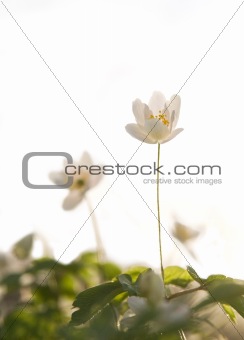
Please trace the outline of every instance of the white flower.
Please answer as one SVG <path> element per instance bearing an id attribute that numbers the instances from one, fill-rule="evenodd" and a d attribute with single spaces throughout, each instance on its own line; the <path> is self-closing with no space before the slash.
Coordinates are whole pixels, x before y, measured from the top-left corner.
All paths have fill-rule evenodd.
<path id="1" fill-rule="evenodd" d="M 175 238 L 176 238 L 184 244 L 185 243 L 199 236 L 200 232 L 196 230 L 194 230 L 181 223 L 176 221 L 174 225 L 174 229 L 172 233 Z"/>
<path id="2" fill-rule="evenodd" d="M 70 187 L 68 196 L 64 199 L 63 206 L 63 210 L 70 210 L 74 208 L 81 202 L 84 197 L 85 193 L 90 189 L 94 187 L 99 182 L 101 178 L 101 174 L 97 175 L 91 175 L 87 169 L 83 167 L 80 167 L 80 174 L 77 172 L 73 177 L 73 183 Z M 60 185 L 66 183 L 68 179 L 64 171 L 62 172 L 54 172 L 50 173 L 49 177 L 55 184 Z M 74 164 L 78 170 L 79 166 L 85 166 L 89 169 L 92 164 L 92 160 L 90 156 L 87 152 L 84 152 L 80 160 L 80 164 Z"/>
<path id="3" fill-rule="evenodd" d="M 153 272 L 151 269 L 148 269 L 139 276 L 137 284 L 140 295 L 147 298 L 150 302 L 152 304 L 154 304 L 161 300 L 165 297 L 165 288 L 161 277 Z"/>
<path id="4" fill-rule="evenodd" d="M 129 309 L 124 313 L 123 317 L 120 321 L 120 326 L 121 330 L 127 330 L 132 328 L 143 320 L 143 326 L 145 326 L 150 334 L 159 332 L 164 329 L 165 331 L 177 326 L 185 323 L 189 316 L 189 308 L 184 303 L 175 301 L 170 301 L 165 298 L 164 290 L 164 286 L 161 278 L 150 269 L 142 273 L 141 273 L 137 281 L 137 290 L 140 296 L 130 296 L 127 300 Z"/>
<path id="5" fill-rule="evenodd" d="M 180 97 L 177 95 L 173 95 L 169 101 L 166 101 L 164 95 L 160 92 L 154 92 L 150 100 L 148 105 L 143 103 L 142 103 L 140 99 L 136 99 L 133 103 L 132 107 L 133 111 L 137 124 L 129 124 L 125 127 L 127 132 L 133 137 L 143 142 L 151 144 L 159 143 L 161 144 L 165 143 L 169 141 L 178 135 L 183 129 L 179 128 L 175 129 L 178 121 L 180 110 Z"/>
<path id="6" fill-rule="evenodd" d="M 146 298 L 136 296 L 132 296 L 127 299 L 129 309 L 125 313 L 123 317 L 120 321 L 120 326 L 122 330 L 126 330 L 132 328 L 137 324 L 139 320 L 143 319 L 143 325 L 147 327 L 149 334 L 151 334 L 176 328 L 184 323 L 190 318 L 190 313 L 189 309 L 187 305 L 183 303 L 175 301 L 159 300 L 156 305 L 151 305 Z"/>

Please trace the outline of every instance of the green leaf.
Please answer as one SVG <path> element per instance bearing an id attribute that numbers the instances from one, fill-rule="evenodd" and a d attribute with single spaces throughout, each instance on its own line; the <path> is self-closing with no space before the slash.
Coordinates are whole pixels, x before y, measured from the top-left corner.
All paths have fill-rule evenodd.
<path id="1" fill-rule="evenodd" d="M 121 274 L 121 269 L 115 264 L 111 262 L 108 262 L 104 263 L 98 263 L 98 267 L 100 270 L 102 274 L 103 278 L 104 281 L 108 281 L 111 280 L 120 274 Z"/>
<path id="2" fill-rule="evenodd" d="M 132 283 L 132 279 L 130 275 L 126 274 L 122 274 L 118 276 L 118 279 L 122 286 L 124 290 L 128 292 L 130 296 L 135 295 L 137 295 L 136 285 Z"/>
<path id="3" fill-rule="evenodd" d="M 192 276 L 188 273 L 188 271 L 180 267 L 176 266 L 168 266 L 170 267 L 166 267 L 164 273 L 165 277 L 165 281 L 164 279 L 165 284 L 171 284 L 185 288 L 189 283 L 193 281 L 193 280 Z"/>
<path id="4" fill-rule="evenodd" d="M 213 281 L 206 287 L 206 291 L 209 293 L 209 297 L 202 301 L 195 307 L 195 311 L 207 306 L 212 303 L 217 302 L 224 304 L 229 305 L 235 309 L 243 318 L 244 316 L 244 297 L 241 295 L 244 295 L 244 280 L 236 280 L 229 278 L 223 279 Z"/>
<path id="5" fill-rule="evenodd" d="M 116 315 L 116 313 L 114 309 L 115 308 L 110 305 L 106 305 L 106 307 L 102 309 L 102 311 L 96 315 L 94 317 L 89 324 L 89 328 L 91 331 L 91 336 L 87 339 L 97 339 L 101 340 L 116 339 L 118 338 L 118 325 Z"/>
<path id="6" fill-rule="evenodd" d="M 74 300 L 73 306 L 79 308 L 79 309 L 72 314 L 71 324 L 76 325 L 81 325 L 89 320 L 109 303 L 111 302 L 114 297 L 124 292 L 124 290 L 119 280 L 114 282 L 110 282 L 94 287 L 88 289 L 82 292 L 77 296 L 75 302 Z"/>
<path id="7" fill-rule="evenodd" d="M 30 256 L 33 244 L 34 234 L 28 234 L 16 243 L 15 244 L 12 249 L 12 253 L 18 258 L 22 260 L 27 258 Z"/>
<path id="8" fill-rule="evenodd" d="M 232 307 L 244 318 L 244 297 L 242 296 L 238 296 L 240 297 L 231 298 L 231 299 L 226 301 L 226 304 L 228 301 L 228 304 Z"/>
<path id="9" fill-rule="evenodd" d="M 20 280 L 22 274 L 20 273 L 11 273 L 5 276 L 0 280 L 0 284 L 2 285 L 6 285 L 6 286 L 8 289 L 8 291 L 14 291 L 21 287 Z"/>
<path id="10" fill-rule="evenodd" d="M 204 285 L 207 285 L 211 283 L 216 280 L 225 280 L 227 277 L 225 275 L 219 274 L 213 274 L 215 275 L 211 275 L 206 279 L 202 279 L 202 280 L 204 283 Z"/>
<path id="11" fill-rule="evenodd" d="M 189 274 L 193 279 L 195 281 L 199 283 L 199 284 L 203 284 L 204 280 L 205 279 L 201 279 L 193 268 L 189 266 L 187 266 L 187 270 Z"/>
<path id="12" fill-rule="evenodd" d="M 31 266 L 28 270 L 28 272 L 35 274 L 36 274 L 40 271 L 45 270 L 51 270 L 55 269 L 56 270 L 65 266 L 56 260 L 49 258 L 41 258 L 33 261 L 32 262 L 32 268 Z"/>
<path id="13" fill-rule="evenodd" d="M 126 274 L 122 274 L 118 276 L 118 279 L 123 286 L 123 284 L 127 285 L 132 283 L 132 280 L 130 275 L 125 273 Z"/>
<path id="14" fill-rule="evenodd" d="M 227 299 L 236 297 L 244 294 L 244 281 L 242 280 L 236 280 L 229 278 L 225 278 L 227 279 L 215 280 L 206 287 L 209 292 L 213 297 L 215 299 L 218 301 L 226 300 Z"/>
<path id="15" fill-rule="evenodd" d="M 226 304 L 222 304 L 222 306 L 226 314 L 227 314 L 231 321 L 235 323 L 236 322 L 236 318 L 235 313 L 231 306 Z"/>
<path id="16" fill-rule="evenodd" d="M 139 275 L 149 269 L 148 267 L 142 266 L 135 266 L 137 267 L 132 267 L 127 270 L 127 275 L 128 273 L 131 277 L 133 282 L 135 282 L 138 278 Z"/>
<path id="17" fill-rule="evenodd" d="M 80 261 L 84 264 L 90 265 L 93 264 L 97 264 L 98 260 L 98 256 L 96 252 L 86 252 L 82 254 L 81 255 L 79 259 L 79 261 Z"/>

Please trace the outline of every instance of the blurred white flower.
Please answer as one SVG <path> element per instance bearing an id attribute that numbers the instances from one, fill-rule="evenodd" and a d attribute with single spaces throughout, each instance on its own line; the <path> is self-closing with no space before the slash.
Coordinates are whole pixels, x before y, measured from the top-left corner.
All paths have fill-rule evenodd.
<path id="1" fill-rule="evenodd" d="M 150 100 L 148 105 L 143 103 L 142 103 L 140 99 L 136 99 L 133 103 L 132 107 L 135 118 L 137 124 L 129 124 L 125 127 L 127 132 L 133 137 L 137 139 L 146 143 L 153 144 L 158 143 L 162 144 L 168 142 L 179 134 L 183 129 L 181 128 L 175 129 L 178 121 L 180 110 L 180 97 L 177 95 L 173 95 L 168 102 L 164 96 L 161 92 L 154 92 Z"/>
<path id="2" fill-rule="evenodd" d="M 150 303 L 154 304 L 166 297 L 165 296 L 165 288 L 161 277 L 153 272 L 150 268 L 148 270 L 144 272 L 139 276 L 137 284 L 138 288 L 139 293 L 140 291 L 140 296 L 146 297 Z"/>
<path id="3" fill-rule="evenodd" d="M 183 224 L 179 222 L 175 222 L 173 231 L 172 232 L 173 236 L 184 244 L 185 243 L 193 239 L 194 239 L 200 235 L 200 232 L 196 230 L 190 228 Z"/>
<path id="4" fill-rule="evenodd" d="M 151 334 L 174 327 L 182 324 L 190 317 L 189 308 L 184 303 L 175 301 L 170 301 L 165 298 L 165 289 L 161 277 L 153 272 L 150 268 L 148 270 L 140 274 L 136 284 L 138 296 L 130 296 L 127 301 L 129 309 L 124 313 L 123 317 L 120 321 L 120 326 L 121 330 L 126 330 L 132 328 L 143 320 L 143 324 Z"/>
<path id="5" fill-rule="evenodd" d="M 168 301 L 164 299 L 159 300 L 157 304 L 153 305 L 145 298 L 136 296 L 132 296 L 127 298 L 129 309 L 124 315 L 120 322 L 120 326 L 122 330 L 126 330 L 132 328 L 137 324 L 139 320 L 144 319 L 144 325 L 148 330 L 149 333 L 152 334 L 162 331 L 166 331 L 173 328 L 177 329 L 177 327 L 183 324 L 188 320 L 190 316 L 190 312 L 188 306 L 182 302 L 172 301 Z"/>
<path id="6" fill-rule="evenodd" d="M 200 234 L 200 231 L 199 231 L 192 229 L 185 225 L 177 221 L 176 221 L 174 225 L 174 229 L 172 231 L 173 236 L 178 240 L 184 245 L 191 256 L 195 259 L 197 259 L 197 257 L 195 253 L 192 248 L 193 245 L 191 241 L 195 240 Z"/>
<path id="7" fill-rule="evenodd" d="M 88 170 L 82 167 L 80 169 L 80 174 L 78 173 L 73 176 L 73 183 L 69 189 L 69 193 L 64 200 L 63 205 L 63 210 L 70 210 L 74 208 L 81 202 L 84 197 L 86 192 L 90 189 L 97 185 L 101 179 L 102 175 L 101 174 L 95 175 L 91 175 Z M 57 185 L 63 184 L 67 182 L 68 178 L 64 171 L 62 172 L 52 172 L 49 176 L 52 181 Z M 80 160 L 79 164 L 73 164 L 76 166 L 76 170 L 79 166 L 84 166 L 89 167 L 93 164 L 90 156 L 87 152 L 84 152 Z"/>

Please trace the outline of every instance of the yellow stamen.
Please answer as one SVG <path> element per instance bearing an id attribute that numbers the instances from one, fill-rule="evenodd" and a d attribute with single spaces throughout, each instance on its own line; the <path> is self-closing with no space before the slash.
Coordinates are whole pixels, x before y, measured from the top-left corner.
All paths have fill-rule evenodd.
<path id="1" fill-rule="evenodd" d="M 149 119 L 153 119 L 155 118 L 161 120 L 163 124 L 167 126 L 168 128 L 169 124 L 169 120 L 167 119 L 165 114 L 161 112 L 163 111 L 159 110 L 159 115 L 155 115 L 155 116 L 151 114 L 149 118 Z"/>
<path id="2" fill-rule="evenodd" d="M 82 190 L 85 189 L 86 185 L 87 185 L 86 180 L 85 178 L 77 178 L 75 179 L 74 180 L 72 186 L 71 185 L 70 190 L 80 190 L 78 189 Z"/>

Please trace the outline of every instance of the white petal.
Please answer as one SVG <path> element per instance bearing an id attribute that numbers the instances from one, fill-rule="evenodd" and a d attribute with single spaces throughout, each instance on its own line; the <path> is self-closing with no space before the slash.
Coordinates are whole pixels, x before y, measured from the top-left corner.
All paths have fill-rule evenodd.
<path id="1" fill-rule="evenodd" d="M 152 111 L 154 115 L 158 115 L 159 111 L 164 109 L 165 103 L 166 101 L 164 96 L 161 92 L 157 91 L 155 91 L 152 96 L 149 102 L 149 107 L 151 111 Z"/>
<path id="2" fill-rule="evenodd" d="M 85 151 L 82 155 L 80 160 L 80 164 L 78 165 L 86 165 L 87 167 L 91 166 L 93 162 L 92 161 L 91 157 L 89 153 Z"/>
<path id="3" fill-rule="evenodd" d="M 122 317 L 124 318 L 120 320 L 120 326 L 121 330 L 126 330 L 132 328 L 135 324 L 137 320 L 135 316 L 131 316 L 129 317 Z"/>
<path id="4" fill-rule="evenodd" d="M 167 100 L 165 104 L 165 105 L 162 111 L 162 114 L 164 114 L 166 118 L 166 119 L 170 121 L 171 117 L 170 111 L 168 109 L 167 104 Z"/>
<path id="5" fill-rule="evenodd" d="M 171 117 L 171 128 L 172 130 L 176 127 L 179 117 L 181 102 L 180 96 L 176 95 L 173 95 L 170 99 L 166 104 L 170 113 Z M 174 111 L 174 116 L 173 114 Z"/>
<path id="6" fill-rule="evenodd" d="M 98 184 L 102 178 L 103 176 L 102 171 L 101 169 L 101 174 L 94 175 L 90 174 L 89 177 L 88 182 L 89 180 L 89 185 L 88 183 L 89 188 L 92 188 Z"/>
<path id="7" fill-rule="evenodd" d="M 134 124 L 127 124 L 125 128 L 128 133 L 133 137 L 143 142 L 150 144 L 154 144 L 158 141 L 151 139 L 146 132 L 147 131 L 142 130 L 139 126 L 140 125 Z"/>
<path id="8" fill-rule="evenodd" d="M 157 142 L 160 140 L 164 140 L 168 138 L 170 134 L 169 128 L 165 125 L 161 121 L 156 118 L 151 118 L 153 119 L 147 119 L 145 122 L 145 126 L 144 126 L 146 133 L 148 133 L 151 139 L 155 140 Z"/>
<path id="9" fill-rule="evenodd" d="M 129 297 L 127 301 L 129 306 L 132 311 L 136 314 L 142 313 L 144 311 L 148 308 L 148 304 L 145 298 L 133 296 L 131 297 Z"/>
<path id="10" fill-rule="evenodd" d="M 71 190 L 68 195 L 64 200 L 63 205 L 63 209 L 66 210 L 71 210 L 75 208 L 82 200 L 84 196 L 84 192 L 82 192 L 79 190 Z"/>
<path id="11" fill-rule="evenodd" d="M 183 128 L 179 128 L 174 130 L 173 130 L 171 134 L 170 133 L 170 137 L 165 140 L 163 140 L 158 143 L 163 144 L 171 140 L 177 136 L 178 134 L 184 130 Z"/>
<path id="12" fill-rule="evenodd" d="M 171 114 L 170 125 L 170 131 L 171 133 L 173 129 L 174 131 L 173 126 L 177 124 L 174 124 L 175 120 L 175 112 L 174 110 Z"/>
<path id="13" fill-rule="evenodd" d="M 144 105 L 144 126 L 145 124 L 145 119 L 149 119 L 150 117 L 153 113 L 149 108 L 149 106 L 145 104 Z"/>
<path id="14" fill-rule="evenodd" d="M 49 175 L 50 180 L 57 185 L 61 185 L 66 184 L 68 179 L 67 180 L 67 175 L 63 172 L 51 172 Z"/>
<path id="15" fill-rule="evenodd" d="M 140 99 L 136 99 L 132 104 L 132 108 L 136 121 L 138 125 L 143 126 L 144 124 L 144 118 L 145 104 L 141 102 L 141 100 Z"/>
<path id="16" fill-rule="evenodd" d="M 148 119 L 153 112 L 149 109 L 148 105 L 144 103 L 142 103 L 140 99 L 137 99 L 133 102 L 132 107 L 133 111 L 136 121 L 139 126 L 143 127 L 145 123 L 145 119 Z"/>

